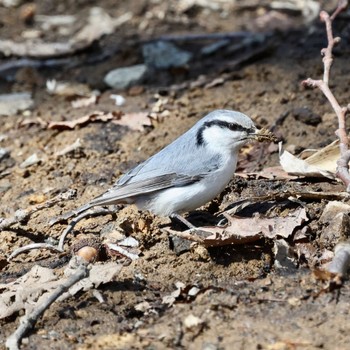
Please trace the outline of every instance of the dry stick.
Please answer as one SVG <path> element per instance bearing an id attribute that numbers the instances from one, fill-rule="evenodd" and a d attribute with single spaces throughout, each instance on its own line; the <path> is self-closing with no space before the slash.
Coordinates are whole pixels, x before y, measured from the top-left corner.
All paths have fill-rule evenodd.
<path id="1" fill-rule="evenodd" d="M 344 241 L 346 242 L 341 242 L 337 244 L 334 250 L 334 257 L 333 259 L 327 268 L 327 270 L 331 273 L 335 274 L 341 278 L 345 276 L 350 266 L 350 242 L 348 241 Z"/>
<path id="2" fill-rule="evenodd" d="M 338 5 L 336 9 L 332 15 L 331 18 L 332 22 L 338 14 L 346 9 L 348 5 L 348 1 L 346 0 L 339 0 Z"/>
<path id="3" fill-rule="evenodd" d="M 58 245 L 54 245 L 47 243 L 32 243 L 16 249 L 8 256 L 7 260 L 9 261 L 19 255 L 25 252 L 36 249 L 46 249 L 54 251 L 60 253 L 64 252 L 64 241 L 66 237 L 73 229 L 76 224 L 84 218 L 90 216 L 95 216 L 105 214 L 111 214 L 115 212 L 108 209 L 102 208 L 98 208 L 94 210 L 91 209 L 80 214 L 77 218 L 73 219 L 71 223 L 68 226 L 63 232 L 60 237 Z"/>
<path id="4" fill-rule="evenodd" d="M 348 2 L 344 0 L 341 0 L 332 16 L 330 16 L 326 11 L 321 11 L 320 15 L 320 19 L 325 22 L 327 35 L 328 46 L 320 51 L 323 56 L 324 69 L 323 80 L 316 80 L 309 78 L 301 83 L 305 86 L 317 87 L 322 91 L 330 103 L 338 118 L 338 129 L 336 133 L 340 141 L 340 158 L 337 162 L 336 176 L 343 181 L 347 188 L 347 191 L 350 192 L 350 176 L 348 166 L 350 155 L 349 146 L 345 123 L 345 117 L 348 110 L 346 107 L 341 107 L 329 87 L 329 79 L 330 71 L 333 61 L 332 53 L 334 45 L 338 44 L 340 40 L 339 36 L 334 39 L 332 29 L 332 20 L 334 20 L 338 14 L 346 8 Z"/>
<path id="5" fill-rule="evenodd" d="M 52 303 L 56 301 L 59 296 L 66 292 L 75 284 L 83 278 L 87 277 L 88 273 L 88 269 L 85 264 L 81 263 L 74 274 L 70 276 L 70 278 L 61 284 L 42 304 L 37 306 L 31 314 L 25 316 L 20 320 L 20 324 L 14 333 L 10 335 L 6 342 L 6 347 L 10 350 L 18 350 L 22 338 L 29 330 L 33 328 L 35 324 L 38 319 Z"/>
<path id="6" fill-rule="evenodd" d="M 26 209 L 20 209 L 16 211 L 14 216 L 8 219 L 0 218 L 0 231 L 12 226 L 17 223 L 29 218 L 32 214 L 43 209 L 48 208 L 52 206 L 61 201 L 66 200 L 72 199 L 75 195 L 76 191 L 74 190 L 69 190 L 59 194 L 53 198 L 46 201 L 46 202 L 36 205 L 34 205 Z"/>
<path id="7" fill-rule="evenodd" d="M 58 249 L 62 250 L 63 252 L 64 241 L 67 235 L 72 231 L 76 224 L 84 218 L 90 216 L 96 216 L 104 214 L 111 214 L 114 212 L 109 209 L 105 209 L 107 208 L 99 207 L 101 208 L 90 209 L 86 211 L 84 211 L 79 215 L 71 221 L 71 222 L 63 232 L 60 237 L 58 245 Z"/>
<path id="8" fill-rule="evenodd" d="M 60 253 L 64 252 L 63 251 L 63 249 L 61 249 L 57 246 L 47 243 L 33 243 L 16 249 L 8 256 L 7 260 L 9 261 L 16 257 L 17 256 L 27 251 L 37 249 L 46 249 L 51 250 Z"/>

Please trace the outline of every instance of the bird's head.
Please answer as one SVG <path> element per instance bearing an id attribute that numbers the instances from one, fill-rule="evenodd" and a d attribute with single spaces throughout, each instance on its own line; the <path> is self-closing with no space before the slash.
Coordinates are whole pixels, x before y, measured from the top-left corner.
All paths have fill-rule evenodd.
<path id="1" fill-rule="evenodd" d="M 233 152 L 237 152 L 244 144 L 251 140 L 264 141 L 275 141 L 274 135 L 264 129 L 259 130 L 254 124 L 252 120 L 247 116 L 239 112 L 226 110 L 217 110 L 212 112 L 198 122 L 198 126 L 196 136 L 196 143 L 198 147 L 206 147 L 215 151 L 222 152 L 226 150 Z"/>

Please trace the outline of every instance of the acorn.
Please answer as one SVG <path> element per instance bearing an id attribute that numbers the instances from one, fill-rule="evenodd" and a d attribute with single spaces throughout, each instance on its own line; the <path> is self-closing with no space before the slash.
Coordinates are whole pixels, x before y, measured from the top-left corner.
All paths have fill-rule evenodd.
<path id="1" fill-rule="evenodd" d="M 92 263 L 98 260 L 100 251 L 101 249 L 101 244 L 99 240 L 95 238 L 80 238 L 82 239 L 77 239 L 72 246 L 71 250 L 73 254 L 79 256 L 89 263 Z"/>

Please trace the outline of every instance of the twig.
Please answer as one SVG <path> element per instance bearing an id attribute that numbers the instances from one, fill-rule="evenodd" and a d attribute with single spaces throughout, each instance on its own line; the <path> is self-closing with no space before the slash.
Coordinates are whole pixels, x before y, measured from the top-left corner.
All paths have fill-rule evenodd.
<path id="1" fill-rule="evenodd" d="M 339 0 L 338 5 L 336 9 L 332 15 L 331 18 L 332 22 L 338 14 L 346 9 L 348 5 L 348 1 L 346 0 Z"/>
<path id="2" fill-rule="evenodd" d="M 350 177 L 348 165 L 350 158 L 349 143 L 346 130 L 345 121 L 345 117 L 348 111 L 348 107 L 341 107 L 329 87 L 329 81 L 330 71 L 333 61 L 332 51 L 335 45 L 341 41 L 339 37 L 333 37 L 332 26 L 332 22 L 340 12 L 344 10 L 348 5 L 348 1 L 344 0 L 340 0 L 337 8 L 331 16 L 325 11 L 321 11 L 320 16 L 321 21 L 325 21 L 327 35 L 328 45 L 320 51 L 323 58 L 324 69 L 323 80 L 316 80 L 309 78 L 303 81 L 302 85 L 309 87 L 316 87 L 320 89 L 329 101 L 338 118 L 338 127 L 336 134 L 340 141 L 340 158 L 337 162 L 336 176 L 343 181 L 346 186 L 348 192 L 350 192 Z"/>
<path id="3" fill-rule="evenodd" d="M 20 324 L 16 331 L 9 336 L 6 342 L 6 347 L 10 350 L 18 350 L 20 344 L 23 337 L 29 330 L 33 328 L 39 317 L 49 308 L 52 303 L 56 301 L 59 296 L 66 292 L 75 284 L 82 279 L 88 276 L 88 270 L 87 266 L 82 261 L 75 273 L 70 276 L 69 279 L 62 283 L 42 304 L 37 306 L 31 314 L 26 315 L 20 320 Z"/>
<path id="4" fill-rule="evenodd" d="M 334 257 L 327 269 L 329 272 L 341 276 L 339 277 L 344 277 L 346 274 L 350 266 L 350 242 L 341 242 L 336 245 L 336 246 L 334 250 Z"/>
<path id="5" fill-rule="evenodd" d="M 36 249 L 46 249 L 61 253 L 63 250 L 58 247 L 51 244 L 45 243 L 33 243 L 19 248 L 13 251 L 7 259 L 9 261 L 19 255 L 27 251 L 33 250 Z"/>
<path id="6" fill-rule="evenodd" d="M 36 205 L 34 205 L 26 209 L 20 209 L 16 211 L 14 216 L 10 218 L 4 219 L 6 218 L 0 218 L 0 231 L 1 231 L 17 223 L 27 219 L 34 213 L 43 209 L 48 208 L 54 205 L 59 202 L 68 200 L 73 198 L 76 194 L 76 190 L 69 190 L 59 194 L 51 199 L 50 199 L 43 203 Z"/>
<path id="7" fill-rule="evenodd" d="M 67 235 L 72 231 L 76 224 L 84 218 L 90 216 L 94 216 L 104 214 L 109 214 L 114 212 L 109 209 L 103 208 L 99 208 L 88 210 L 82 213 L 75 218 L 71 222 L 61 235 L 59 242 L 57 246 L 47 243 L 33 243 L 19 248 L 13 251 L 8 258 L 8 261 L 25 252 L 30 250 L 39 249 L 48 249 L 60 253 L 64 252 L 64 241 Z"/>
<path id="8" fill-rule="evenodd" d="M 108 209 L 101 207 L 99 208 L 91 209 L 83 212 L 75 218 L 74 218 L 63 232 L 60 237 L 59 243 L 57 248 L 63 251 L 63 249 L 64 241 L 68 233 L 72 231 L 76 224 L 84 218 L 90 216 L 96 216 L 104 214 L 110 214 L 114 212 L 109 209 Z"/>
<path id="9" fill-rule="evenodd" d="M 135 260 L 139 259 L 139 256 L 136 254 L 132 253 L 118 245 L 113 243 L 106 243 L 105 247 L 106 246 L 109 249 L 115 251 L 124 256 L 130 259 L 131 260 Z"/>
<path id="10" fill-rule="evenodd" d="M 204 243 L 204 239 L 195 233 L 196 232 L 196 228 L 194 229 L 190 229 L 186 231 L 176 231 L 168 229 L 165 230 L 170 234 L 186 240 L 202 244 Z M 198 229 L 197 231 L 198 233 L 202 232 L 202 230 Z"/>

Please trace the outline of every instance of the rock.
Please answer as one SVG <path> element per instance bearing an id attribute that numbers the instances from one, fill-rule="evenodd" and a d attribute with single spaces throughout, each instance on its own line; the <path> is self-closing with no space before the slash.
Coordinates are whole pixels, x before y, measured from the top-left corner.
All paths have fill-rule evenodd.
<path id="1" fill-rule="evenodd" d="M 319 241 L 321 246 L 328 249 L 332 249 L 340 241 L 346 239 L 350 237 L 350 205 L 344 203 L 339 201 L 330 201 L 325 207 L 320 218 L 320 222 L 326 225 L 325 226 L 320 235 L 320 239 Z"/>
<path id="2" fill-rule="evenodd" d="M 143 64 L 131 66 L 128 67 L 118 68 L 111 71 L 105 76 L 104 81 L 107 85 L 113 88 L 118 89 L 124 89 L 128 88 L 133 85 L 140 84 L 146 76 L 147 70 L 147 66 Z"/>
<path id="3" fill-rule="evenodd" d="M 329 202 L 328 202 L 324 209 L 320 218 L 320 222 L 325 223 L 329 223 L 335 219 L 336 215 L 340 213 L 344 213 L 346 214 L 350 213 L 350 205 L 339 201 L 331 201 Z"/>
<path id="4" fill-rule="evenodd" d="M 0 161 L 4 159 L 9 156 L 10 153 L 9 150 L 8 150 L 4 148 L 0 148 Z"/>
<path id="5" fill-rule="evenodd" d="M 292 249 L 287 242 L 283 239 L 279 239 L 274 242 L 273 252 L 275 256 L 274 266 L 276 271 L 277 271 L 282 274 L 288 274 L 293 273 L 297 270 L 296 261 L 295 263 L 294 253 Z"/>
<path id="6" fill-rule="evenodd" d="M 192 54 L 186 51 L 178 49 L 176 46 L 171 43 L 160 41 L 156 42 L 148 43 L 144 45 L 142 49 L 144 60 L 146 65 L 158 69 L 166 69 L 174 67 L 181 67 L 187 64 L 192 58 Z"/>
<path id="7" fill-rule="evenodd" d="M 321 123 L 322 122 L 322 118 L 317 114 L 313 112 L 309 108 L 305 107 L 300 107 L 302 108 L 295 108 L 291 111 L 295 119 L 302 122 L 306 124 L 315 126 Z"/>
<path id="8" fill-rule="evenodd" d="M 23 169 L 31 166 L 32 165 L 36 164 L 42 161 L 42 159 L 40 159 L 36 153 L 35 153 L 30 156 L 23 162 L 20 164 L 20 168 Z"/>
<path id="9" fill-rule="evenodd" d="M 23 93 L 16 93 L 6 94 L 0 95 L 0 115 L 13 115 L 20 111 L 33 107 L 34 102 L 31 97 L 31 94 L 26 92 L 21 92 Z"/>
<path id="10" fill-rule="evenodd" d="M 331 221 L 329 221 L 329 225 L 324 228 L 321 232 L 319 242 L 321 246 L 328 249 L 332 249 L 335 245 L 341 241 L 350 238 L 350 219 L 348 214 L 343 212 L 339 212 L 333 217 Z"/>
<path id="11" fill-rule="evenodd" d="M 192 330 L 202 326 L 204 322 L 203 321 L 203 320 L 196 316 L 192 314 L 190 314 L 183 320 L 183 324 L 187 330 Z"/>
<path id="12" fill-rule="evenodd" d="M 175 253 L 176 255 L 180 255 L 186 252 L 190 251 L 191 247 L 191 242 L 188 240 L 186 240 L 175 235 L 170 235 L 172 236 L 169 236 L 170 245 L 170 249 L 172 249 Z"/>

